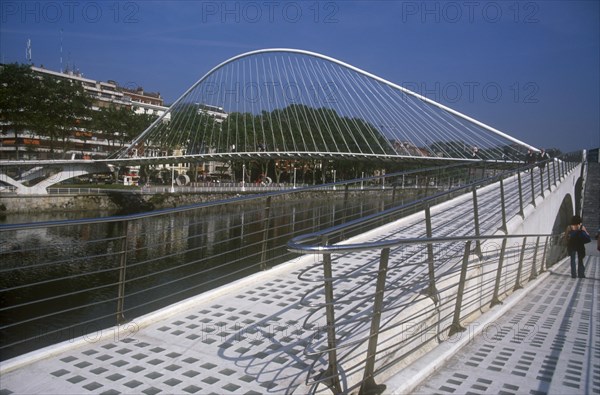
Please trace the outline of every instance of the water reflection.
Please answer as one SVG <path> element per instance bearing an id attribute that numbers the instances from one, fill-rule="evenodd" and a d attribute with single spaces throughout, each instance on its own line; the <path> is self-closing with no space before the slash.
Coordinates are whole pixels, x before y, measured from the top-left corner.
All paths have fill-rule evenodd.
<path id="1" fill-rule="evenodd" d="M 294 257 L 286 248 L 287 241 L 296 235 L 321 229 L 384 209 L 391 204 L 391 194 L 382 192 L 346 201 L 338 198 L 272 202 L 268 210 L 264 199 L 252 203 L 223 205 L 163 216 L 130 221 L 41 228 L 0 233 L 0 284 L 2 360 L 45 345 L 67 340 L 116 324 L 119 274 L 125 274 L 125 316 L 128 320 L 259 271 L 263 266 L 272 267 Z M 33 217 L 20 215 L 17 222 L 33 221 Z M 48 220 L 48 214 L 34 219 Z"/>

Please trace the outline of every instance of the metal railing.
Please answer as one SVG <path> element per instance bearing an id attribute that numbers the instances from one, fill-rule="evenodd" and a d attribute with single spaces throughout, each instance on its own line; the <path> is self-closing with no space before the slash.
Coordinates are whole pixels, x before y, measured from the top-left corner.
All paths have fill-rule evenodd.
<path id="1" fill-rule="evenodd" d="M 287 251 L 286 243 L 294 236 L 327 228 L 379 212 L 415 199 L 454 190 L 477 177 L 494 173 L 490 165 L 462 163 L 438 168 L 429 168 L 297 189 L 250 195 L 133 215 L 76 220 L 0 225 L 0 333 L 2 340 L 0 351 L 4 359 L 51 344 L 73 339 L 123 322 L 292 259 L 296 255 Z"/>
<path id="2" fill-rule="evenodd" d="M 376 383 L 375 376 L 384 374 L 415 352 L 460 335 L 465 329 L 465 323 L 472 322 L 483 310 L 502 302 L 502 296 L 522 287 L 564 256 L 565 248 L 559 244 L 561 235 L 541 234 L 527 235 L 398 239 L 367 243 L 340 245 L 327 245 L 325 240 L 319 245 L 306 246 L 307 237 L 290 244 L 290 250 L 301 253 L 322 254 L 322 276 L 306 276 L 314 267 L 305 270 L 300 276 L 303 281 L 322 282 L 324 299 L 322 303 L 308 302 L 315 299 L 315 289 L 308 293 L 303 303 L 315 310 L 304 323 L 305 329 L 314 328 L 319 318 L 327 339 L 307 347 L 306 357 L 314 361 L 310 371 L 316 372 L 315 364 L 326 359 L 327 367 L 310 378 L 314 392 L 322 384 L 335 393 L 381 393 L 386 387 Z M 370 264 L 348 270 L 336 269 L 335 264 L 342 265 L 347 254 L 374 252 Z M 426 252 L 429 249 L 440 251 L 432 261 Z M 315 318 L 318 310 L 324 310 L 324 317 Z"/>
<path id="3" fill-rule="evenodd" d="M 79 337 L 123 322 L 292 259 L 296 254 L 287 251 L 287 241 L 296 236 L 325 229 L 340 229 L 340 235 L 348 236 L 360 230 L 352 225 L 361 217 L 374 226 L 418 211 L 420 206 L 404 202 L 441 202 L 462 194 L 474 185 L 472 180 L 487 176 L 477 184 L 479 188 L 494 182 L 500 177 L 521 174 L 521 170 L 514 169 L 501 175 L 487 163 L 467 165 L 463 164 L 410 171 L 291 190 L 251 195 L 134 215 L 77 220 L 0 225 L 0 314 L 1 354 L 4 359 L 51 344 Z M 558 177 L 574 165 L 556 160 L 554 177 Z M 531 189 L 539 192 L 539 181 Z M 507 194 L 507 202 L 515 196 Z M 338 228 L 342 223 L 350 226 Z"/>
<path id="4" fill-rule="evenodd" d="M 184 193 L 188 194 L 197 193 L 261 193 L 286 190 L 306 187 L 306 185 L 280 184 L 264 185 L 248 184 L 244 185 L 240 183 L 225 183 L 221 184 L 213 183 L 199 183 L 198 185 L 180 186 L 158 185 L 135 187 L 128 189 L 105 188 L 83 187 L 56 187 L 48 188 L 48 193 L 54 195 L 97 195 L 113 193 L 153 194 L 168 193 Z"/>
<path id="5" fill-rule="evenodd" d="M 538 167 L 531 167 L 523 171 L 509 172 L 456 188 L 453 192 L 461 192 L 463 197 L 447 207 L 436 206 L 449 192 L 432 195 L 330 228 L 297 237 L 287 244 L 290 251 L 305 254 L 319 254 L 323 259 L 299 274 L 299 280 L 317 283 L 303 298 L 303 305 L 314 308 L 304 323 L 304 328 L 324 327 L 327 339 L 308 348 L 306 357 L 314 361 L 311 371 L 316 373 L 306 381 L 317 389 L 321 384 L 336 393 L 358 391 L 362 393 L 379 393 L 383 388 L 375 383 L 375 377 L 391 369 L 406 357 L 444 337 L 452 336 L 461 331 L 463 322 L 474 319 L 485 307 L 500 303 L 502 296 L 518 288 L 563 256 L 565 252 L 559 241 L 559 235 L 545 234 L 507 235 L 507 221 L 516 216 L 524 217 L 524 207 L 529 204 L 535 206 L 537 197 L 545 195 L 580 163 L 563 161 L 549 161 Z M 400 218 L 405 218 L 394 226 L 401 230 L 373 240 L 347 242 L 349 237 L 361 235 Z M 327 366 L 320 371 L 314 366 L 320 361 L 327 361 Z M 407 327 L 413 324 L 420 328 L 407 335 Z M 458 224 L 449 230 L 444 225 L 453 220 Z M 462 210 L 461 214 L 444 218 L 449 212 Z M 487 187 L 492 179 L 497 183 L 494 189 Z M 480 214 L 480 207 L 487 208 L 488 214 Z M 407 213 L 423 213 L 409 218 Z"/>

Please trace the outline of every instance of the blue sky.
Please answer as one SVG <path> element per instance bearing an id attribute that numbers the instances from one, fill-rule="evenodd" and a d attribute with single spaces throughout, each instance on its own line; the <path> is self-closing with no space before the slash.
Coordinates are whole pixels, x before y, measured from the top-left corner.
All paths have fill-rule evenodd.
<path id="1" fill-rule="evenodd" d="M 279 47 L 305 49 L 334 57 L 438 101 L 537 147 L 558 148 L 565 152 L 600 146 L 600 1 L 228 1 L 19 1 L 3 0 L 0 4 L 0 62 L 26 62 L 26 42 L 31 39 L 33 64 L 55 70 L 61 69 L 61 30 L 63 67 L 75 65 L 87 78 L 116 81 L 123 86 L 141 86 L 148 91 L 159 91 L 168 103 L 175 101 L 183 92 L 215 65 L 235 55 L 255 49 Z"/>

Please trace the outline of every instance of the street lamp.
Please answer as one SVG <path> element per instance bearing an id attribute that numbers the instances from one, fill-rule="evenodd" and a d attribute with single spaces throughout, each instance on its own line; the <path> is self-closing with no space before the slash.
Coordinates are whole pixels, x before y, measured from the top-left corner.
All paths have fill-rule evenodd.
<path id="1" fill-rule="evenodd" d="M 174 167 L 172 164 L 171 171 L 171 184 L 170 193 L 174 193 L 175 192 L 174 185 Z"/>
<path id="2" fill-rule="evenodd" d="M 245 189 L 245 179 L 246 171 L 246 167 L 245 163 L 243 163 L 242 180 L 242 190 L 244 193 Z"/>
<path id="3" fill-rule="evenodd" d="M 294 167 L 293 185 L 293 189 L 296 189 L 296 179 L 297 169 Z"/>
<path id="4" fill-rule="evenodd" d="M 335 187 L 336 179 L 336 171 L 334 168 L 333 173 L 333 182 L 334 184 L 333 189 L 336 190 L 336 185 Z"/>

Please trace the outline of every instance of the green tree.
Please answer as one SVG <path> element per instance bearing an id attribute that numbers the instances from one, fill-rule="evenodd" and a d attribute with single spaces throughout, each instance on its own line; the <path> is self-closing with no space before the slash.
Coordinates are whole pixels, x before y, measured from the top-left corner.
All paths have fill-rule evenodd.
<path id="1" fill-rule="evenodd" d="M 0 130 L 5 134 L 14 133 L 15 141 L 16 159 L 19 159 L 19 145 L 17 141 L 19 133 L 31 129 L 32 123 L 32 115 L 37 109 L 37 103 L 39 99 L 41 84 L 41 80 L 35 76 L 28 65 L 20 65 L 15 63 L 0 66 Z"/>
<path id="2" fill-rule="evenodd" d="M 64 156 L 69 148 L 69 141 L 76 128 L 90 127 L 90 109 L 92 100 L 79 82 L 52 76 L 45 76 L 41 78 L 40 92 L 35 110 L 31 115 L 31 128 L 39 135 L 48 137 L 50 141 L 50 153 L 54 153 L 57 143 L 60 143 L 60 148 Z"/>
<path id="3" fill-rule="evenodd" d="M 132 112 L 128 110 L 114 105 L 100 108 L 99 110 L 92 114 L 92 117 L 94 128 L 100 132 L 113 148 L 117 146 L 124 138 L 123 136 L 127 121 L 127 113 Z"/>
<path id="4" fill-rule="evenodd" d="M 112 147 L 122 147 L 131 141 L 141 133 L 156 119 L 156 115 L 144 114 L 137 114 L 127 107 L 111 105 L 109 107 L 105 107 L 91 113 L 92 122 L 93 128 L 99 131 L 107 140 Z"/>

